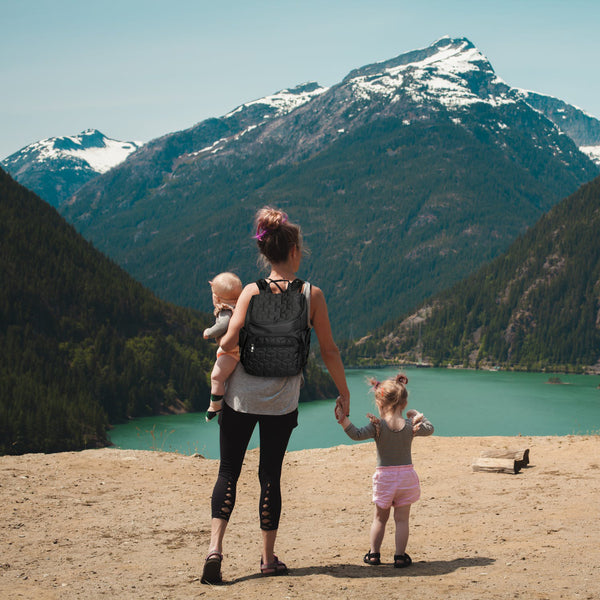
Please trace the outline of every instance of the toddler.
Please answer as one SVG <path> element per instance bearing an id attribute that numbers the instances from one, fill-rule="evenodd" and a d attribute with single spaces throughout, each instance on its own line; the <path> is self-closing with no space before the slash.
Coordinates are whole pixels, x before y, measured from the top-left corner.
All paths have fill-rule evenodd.
<path id="1" fill-rule="evenodd" d="M 210 283 L 215 317 L 215 324 L 203 332 L 204 339 L 215 338 L 218 344 L 228 328 L 229 322 L 242 289 L 242 282 L 235 274 L 228 272 L 218 274 Z M 211 373 L 211 391 L 210 404 L 206 416 L 207 422 L 214 418 L 220 411 L 222 407 L 222 400 L 225 390 L 225 382 L 239 362 L 239 346 L 232 351 L 226 353 L 220 346 L 217 351 L 217 357 Z"/>
<path id="2" fill-rule="evenodd" d="M 361 428 L 355 427 L 337 404 L 335 410 L 336 418 L 348 436 L 354 440 L 375 439 L 377 451 L 377 466 L 373 478 L 373 501 L 375 505 L 375 512 L 370 534 L 370 549 L 364 557 L 364 562 L 369 565 L 381 565 L 380 551 L 392 505 L 394 507 L 395 533 L 395 544 L 394 567 L 400 568 L 407 567 L 413 562 L 406 552 L 409 533 L 409 520 L 410 506 L 420 498 L 420 483 L 412 464 L 411 445 L 414 436 L 427 436 L 432 434 L 434 429 L 431 423 L 420 413 L 413 409 L 408 411 L 405 418 L 402 414 L 407 405 L 408 393 L 406 386 L 408 379 L 403 373 L 382 382 L 371 380 L 380 417 L 367 415 L 371 423 Z"/>

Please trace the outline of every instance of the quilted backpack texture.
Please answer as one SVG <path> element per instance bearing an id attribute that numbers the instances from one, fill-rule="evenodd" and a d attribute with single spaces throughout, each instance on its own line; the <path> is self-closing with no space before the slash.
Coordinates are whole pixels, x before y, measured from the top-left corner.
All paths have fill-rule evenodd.
<path id="1" fill-rule="evenodd" d="M 303 281 L 297 279 L 292 282 L 280 293 L 273 293 L 268 282 L 263 279 L 256 282 L 261 292 L 251 298 L 246 316 L 245 323 L 240 332 L 240 359 L 247 373 L 258 376 L 271 377 L 280 377 L 296 375 L 301 372 L 307 361 L 310 345 L 310 331 L 307 299 L 302 291 Z"/>

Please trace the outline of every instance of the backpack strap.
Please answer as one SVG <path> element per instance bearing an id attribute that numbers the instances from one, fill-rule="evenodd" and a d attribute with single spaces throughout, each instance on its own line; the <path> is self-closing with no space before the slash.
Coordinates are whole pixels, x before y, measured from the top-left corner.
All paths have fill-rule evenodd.
<path id="1" fill-rule="evenodd" d="M 266 279 L 260 279 L 256 281 L 256 285 L 258 286 L 260 292 L 271 292 L 269 283 L 268 283 Z"/>
<path id="2" fill-rule="evenodd" d="M 297 278 L 295 280 L 290 283 L 288 287 L 288 291 L 302 292 L 302 288 L 304 284 L 304 283 L 301 279 Z"/>
<path id="3" fill-rule="evenodd" d="M 297 292 L 301 293 L 304 282 L 298 278 L 294 279 L 291 283 L 284 279 L 280 280 L 264 279 L 258 280 L 256 283 L 258 287 L 261 292 L 272 292 L 270 284 L 275 284 L 281 293 L 293 292 Z M 283 289 L 279 284 L 284 282 L 288 282 L 287 288 Z"/>

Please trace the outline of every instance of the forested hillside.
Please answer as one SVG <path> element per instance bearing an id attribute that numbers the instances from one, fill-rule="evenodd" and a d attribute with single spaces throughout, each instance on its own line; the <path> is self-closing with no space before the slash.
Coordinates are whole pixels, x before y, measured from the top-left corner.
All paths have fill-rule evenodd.
<path id="1" fill-rule="evenodd" d="M 600 204 L 600 177 L 557 205 L 512 245 L 508 251 L 467 279 L 423 304 L 416 313 L 379 331 L 374 335 L 348 346 L 346 356 L 349 363 L 384 362 L 401 360 L 430 362 L 436 365 L 499 366 L 532 370 L 550 369 L 555 370 L 600 371 Z"/>
<path id="2" fill-rule="evenodd" d="M 201 335 L 207 318 L 160 301 L 82 238 L 51 207 L 0 170 L 0 371 L 0 453 L 48 452 L 83 448 L 106 444 L 106 426 L 132 416 L 147 415 L 179 408 L 197 410 L 206 405 L 208 396 L 207 375 L 212 363 L 212 351 Z"/>
<path id="3" fill-rule="evenodd" d="M 209 374 L 213 364 L 215 345 L 202 339 L 202 332 L 212 317 L 162 302 L 82 238 L 54 209 L 0 169 L 0 453 L 51 452 L 101 446 L 107 443 L 106 428 L 126 418 L 172 411 L 195 411 L 207 408 L 209 395 Z M 335 389 L 331 380 L 312 359 L 307 369 L 307 383 L 301 394 L 302 400 L 335 396 Z"/>

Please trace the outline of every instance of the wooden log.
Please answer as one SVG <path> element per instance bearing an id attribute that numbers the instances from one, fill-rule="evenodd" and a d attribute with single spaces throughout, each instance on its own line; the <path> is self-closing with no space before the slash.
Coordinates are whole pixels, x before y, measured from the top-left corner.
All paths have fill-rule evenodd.
<path id="1" fill-rule="evenodd" d="M 510 458 L 479 457 L 472 463 L 472 470 L 478 472 L 501 472 L 515 474 L 519 472 L 521 468 L 520 462 Z"/>
<path id="2" fill-rule="evenodd" d="M 486 450 L 481 452 L 480 456 L 490 458 L 508 458 L 513 459 L 521 463 L 522 468 L 529 464 L 529 449 L 506 449 L 502 450 L 496 449 L 491 450 Z"/>

